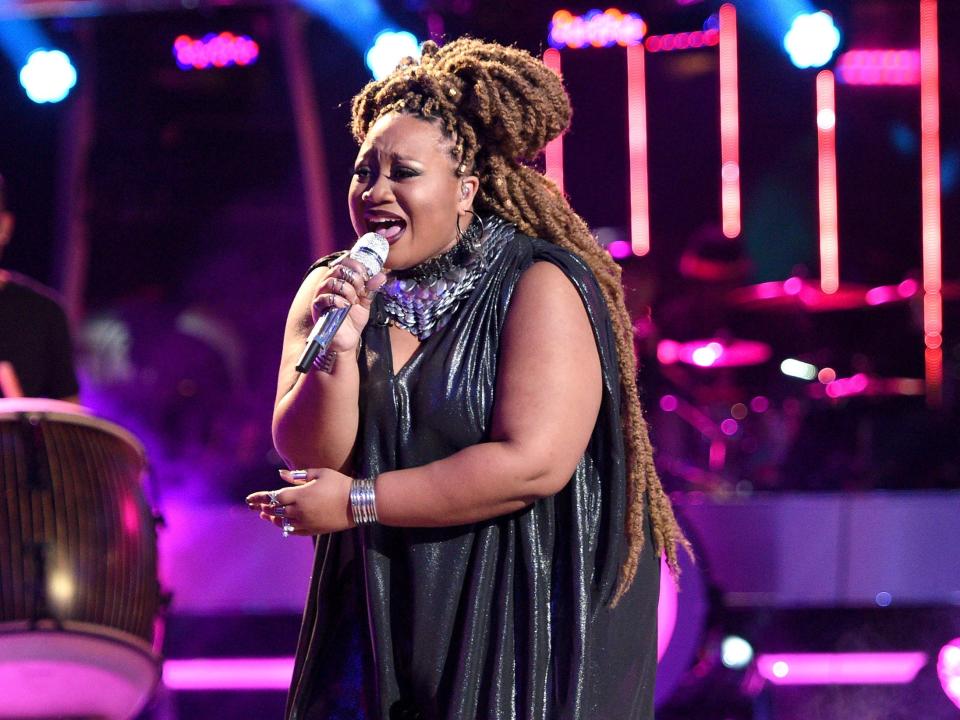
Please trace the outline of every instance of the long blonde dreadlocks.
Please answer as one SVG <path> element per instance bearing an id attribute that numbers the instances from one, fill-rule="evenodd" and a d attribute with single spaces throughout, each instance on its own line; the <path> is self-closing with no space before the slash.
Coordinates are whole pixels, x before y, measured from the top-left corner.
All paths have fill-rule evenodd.
<path id="1" fill-rule="evenodd" d="M 677 545 L 690 549 L 655 471 L 649 434 L 638 399 L 632 325 L 625 303 L 619 267 L 593 237 L 585 223 L 550 180 L 530 166 L 548 143 L 568 128 L 572 113 L 568 96 L 559 77 L 536 58 L 519 49 L 463 37 L 439 48 L 434 42 L 424 43 L 420 62 L 407 58 L 389 77 L 369 83 L 352 101 L 352 133 L 359 144 L 379 117 L 390 112 L 411 113 L 440 123 L 451 142 L 458 175 L 475 174 L 481 179 L 476 206 L 505 218 L 526 235 L 543 238 L 578 255 L 588 264 L 599 284 L 615 329 L 622 398 L 622 415 L 628 468 L 626 529 L 629 549 L 620 569 L 614 604 L 628 590 L 634 578 L 644 542 L 644 496 L 648 497 L 653 539 L 658 554 L 665 554 L 672 573 L 679 576 Z"/>

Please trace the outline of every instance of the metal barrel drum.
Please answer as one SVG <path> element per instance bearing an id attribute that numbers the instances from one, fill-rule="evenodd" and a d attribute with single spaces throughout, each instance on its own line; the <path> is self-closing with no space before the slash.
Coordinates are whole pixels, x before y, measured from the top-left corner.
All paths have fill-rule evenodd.
<path id="1" fill-rule="evenodd" d="M 0 698 L 0 718 L 94 717 L 99 718 L 131 718 L 143 708 L 160 678 L 160 662 L 153 643 L 159 603 L 155 520 L 142 492 L 141 481 L 146 464 L 144 450 L 135 437 L 115 424 L 96 418 L 76 405 L 46 400 L 0 400 Z"/>

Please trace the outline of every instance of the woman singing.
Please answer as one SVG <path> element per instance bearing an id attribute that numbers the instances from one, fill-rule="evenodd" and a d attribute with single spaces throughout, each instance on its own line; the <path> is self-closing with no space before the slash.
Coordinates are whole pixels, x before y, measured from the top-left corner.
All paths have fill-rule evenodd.
<path id="1" fill-rule="evenodd" d="M 247 502 L 286 533 L 320 536 L 287 711 L 289 720 L 338 718 L 452 720 L 503 718 L 601 720 L 652 717 L 660 554 L 677 572 L 677 546 L 685 543 L 654 470 L 647 431 L 638 402 L 630 320 L 624 306 L 619 270 L 553 184 L 528 164 L 570 124 L 571 105 L 558 76 L 525 51 L 463 38 L 440 48 L 428 41 L 419 62 L 407 61 L 386 79 L 369 83 L 354 99 L 352 129 L 360 146 L 349 191 L 349 211 L 357 234 L 378 231 L 390 244 L 385 272 L 371 277 L 363 264 L 342 254 L 318 261 L 295 296 L 287 322 L 273 426 L 276 447 L 292 470 L 280 473 L 298 486 L 252 494 Z M 318 316 L 334 306 L 351 308 L 330 349 L 307 375 L 293 369 Z"/>

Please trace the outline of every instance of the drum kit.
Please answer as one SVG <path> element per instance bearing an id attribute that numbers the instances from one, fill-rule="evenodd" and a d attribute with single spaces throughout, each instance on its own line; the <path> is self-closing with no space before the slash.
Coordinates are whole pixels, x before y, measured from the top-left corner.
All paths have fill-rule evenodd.
<path id="1" fill-rule="evenodd" d="M 75 404 L 39 399 L 4 399 L 0 401 L 0 671 L 0 718 L 75 718 L 122 719 L 134 717 L 150 698 L 160 678 L 159 633 L 160 589 L 158 585 L 155 518 L 140 487 L 146 464 L 144 450 L 138 440 L 119 426 L 96 417 Z"/>
<path id="2" fill-rule="evenodd" d="M 777 489 L 838 489 L 869 484 L 869 444 L 884 431 L 875 424 L 897 413 L 877 412 L 879 406 L 921 405 L 926 388 L 917 368 L 904 369 L 880 354 L 896 355 L 910 332 L 910 302 L 923 296 L 916 280 L 876 288 L 845 283 L 832 293 L 823 292 L 818 284 L 794 276 L 786 280 L 730 289 L 715 295 L 717 307 L 705 308 L 702 314 L 723 319 L 724 325 L 710 336 L 677 340 L 664 336 L 672 331 L 682 336 L 684 317 L 698 314 L 698 308 L 685 303 L 682 313 L 673 312 L 676 327 L 652 328 L 648 319 L 635 326 L 638 335 L 659 335 L 647 346 L 657 359 L 643 380 L 658 402 L 650 407 L 659 470 L 680 483 L 678 489 L 714 491 Z M 942 294 L 947 301 L 960 297 L 960 284 L 946 283 Z M 880 368 L 901 370 L 881 375 Z M 878 323 L 876 313 L 887 313 Z M 815 473 L 811 463 L 821 463 Z"/>

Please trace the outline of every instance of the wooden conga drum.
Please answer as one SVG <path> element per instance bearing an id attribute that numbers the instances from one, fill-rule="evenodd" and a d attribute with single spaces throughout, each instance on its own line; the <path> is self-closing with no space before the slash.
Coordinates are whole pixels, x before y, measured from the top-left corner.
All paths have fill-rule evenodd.
<path id="1" fill-rule="evenodd" d="M 159 603 L 155 523 L 140 486 L 146 460 L 142 446 L 130 433 L 72 404 L 46 400 L 0 399 L 0 699 L 0 718 L 131 718 L 143 708 L 159 680 L 160 665 L 153 641 Z"/>

